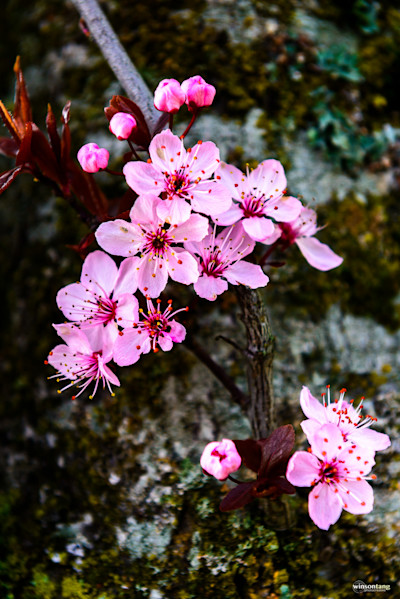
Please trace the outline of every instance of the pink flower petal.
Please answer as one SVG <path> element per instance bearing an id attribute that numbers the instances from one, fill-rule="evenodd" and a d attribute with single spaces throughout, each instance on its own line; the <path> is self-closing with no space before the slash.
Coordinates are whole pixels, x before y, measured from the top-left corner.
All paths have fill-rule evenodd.
<path id="1" fill-rule="evenodd" d="M 338 487 L 339 489 L 339 494 L 343 501 L 343 509 L 344 509 L 353 514 L 364 514 L 372 512 L 374 500 L 372 487 L 364 480 L 350 481 L 350 480 Z"/>
<path id="2" fill-rule="evenodd" d="M 344 445 L 342 433 L 336 424 L 329 423 L 321 426 L 315 433 L 310 441 L 313 453 L 319 457 L 322 461 L 330 461 L 337 457 Z"/>
<path id="3" fill-rule="evenodd" d="M 351 435 L 350 434 L 351 439 L 356 445 L 370 449 L 374 451 L 379 451 L 387 449 L 391 444 L 390 439 L 388 435 L 371 429 L 369 428 L 363 427 L 361 428 L 355 428 Z"/>
<path id="4" fill-rule="evenodd" d="M 194 289 L 197 295 L 210 301 L 214 301 L 217 297 L 228 289 L 228 285 L 227 281 L 221 278 L 217 278 L 210 276 L 205 275 L 201 275 L 198 280 L 194 285 Z"/>
<path id="5" fill-rule="evenodd" d="M 302 390 L 300 394 L 300 403 L 303 413 L 309 418 L 316 420 L 322 424 L 328 423 L 329 421 L 326 409 L 321 402 L 312 395 L 307 386 L 303 386 Z"/>
<path id="6" fill-rule="evenodd" d="M 130 212 L 130 217 L 133 223 L 142 225 L 145 224 L 154 224 L 158 219 L 156 210 L 157 206 L 160 201 L 159 197 L 151 193 L 147 193 L 142 195 L 137 198 Z"/>
<path id="7" fill-rule="evenodd" d="M 139 320 L 139 306 L 138 301 L 135 296 L 129 293 L 119 295 L 116 311 L 116 319 L 118 323 L 121 327 L 130 327 Z"/>
<path id="8" fill-rule="evenodd" d="M 198 264 L 196 259 L 187 251 L 179 248 L 173 248 L 175 249 L 169 253 L 167 265 L 169 276 L 176 281 L 188 285 L 197 281 L 199 274 Z"/>
<path id="9" fill-rule="evenodd" d="M 165 287 L 168 280 L 167 262 L 162 259 L 151 259 L 145 257 L 141 259 L 138 274 L 138 287 L 143 294 L 152 297 L 158 297 Z"/>
<path id="10" fill-rule="evenodd" d="M 231 208 L 225 212 L 222 213 L 215 216 L 213 216 L 213 220 L 218 224 L 224 226 L 229 226 L 235 223 L 240 220 L 243 216 L 243 212 L 241 208 L 240 208 L 238 204 L 232 204 Z"/>
<path id="11" fill-rule="evenodd" d="M 338 494 L 326 483 L 318 483 L 310 493 L 308 502 L 309 514 L 314 523 L 321 529 L 326 530 L 339 519 L 342 511 L 342 502 Z"/>
<path id="12" fill-rule="evenodd" d="M 198 144 L 192 148 L 191 152 L 188 152 L 186 158 L 186 165 L 189 171 L 192 180 L 199 178 L 204 179 L 208 179 L 218 167 L 220 154 L 218 147 L 213 142 L 207 141 Z"/>
<path id="13" fill-rule="evenodd" d="M 238 261 L 224 271 L 224 276 L 228 281 L 230 283 L 235 285 L 242 284 L 247 286 L 253 289 L 266 286 L 269 280 L 268 276 L 264 274 L 260 266 L 244 261 Z"/>
<path id="14" fill-rule="evenodd" d="M 201 241 L 208 233 L 209 222 L 207 218 L 197 214 L 192 214 L 187 221 L 183 223 L 176 227 L 173 233 L 173 238 L 176 243 L 189 241 Z"/>
<path id="15" fill-rule="evenodd" d="M 191 191 L 190 197 L 193 210 L 208 215 L 214 216 L 227 211 L 232 205 L 231 195 L 224 185 L 218 181 L 214 180 L 209 180 L 198 183 Z"/>
<path id="16" fill-rule="evenodd" d="M 114 290 L 113 297 L 116 298 L 121 294 L 128 293 L 134 294 L 138 286 L 137 282 L 139 257 L 133 257 L 131 258 L 127 258 L 122 261 L 119 268 L 118 275 L 115 285 Z"/>
<path id="17" fill-rule="evenodd" d="M 95 232 L 96 239 L 101 247 L 111 254 L 128 257 L 134 255 L 140 250 L 142 243 L 142 233 L 140 228 L 133 224 L 120 219 L 115 220 L 102 223 Z"/>
<path id="18" fill-rule="evenodd" d="M 289 196 L 286 196 L 273 200 L 266 203 L 264 214 L 280 222 L 289 222 L 297 218 L 301 212 L 302 206 L 301 202 L 296 198 Z"/>
<path id="19" fill-rule="evenodd" d="M 126 179 L 127 184 L 132 190 L 139 194 L 153 193 L 157 194 L 162 192 L 164 188 L 165 178 L 152 164 L 139 161 L 125 163 L 123 169 L 123 173 Z"/>
<path id="20" fill-rule="evenodd" d="M 260 193 L 259 195 L 264 194 L 266 198 L 277 198 L 281 196 L 286 189 L 287 182 L 283 167 L 279 161 L 272 159 L 268 159 L 259 164 L 255 170 L 251 171 L 248 177 L 248 184 L 251 189 L 256 188 Z"/>
<path id="21" fill-rule="evenodd" d="M 118 269 L 113 259 L 108 255 L 101 251 L 97 250 L 87 255 L 82 267 L 81 281 L 83 285 L 92 289 L 101 296 L 109 296 L 114 288 L 114 284 L 118 274 Z"/>
<path id="22" fill-rule="evenodd" d="M 64 287 L 58 291 L 56 298 L 57 305 L 67 319 L 78 322 L 84 320 L 86 317 L 85 310 L 88 294 L 84 286 L 80 283 L 74 283 Z"/>
<path id="23" fill-rule="evenodd" d="M 169 351 L 171 350 L 173 346 L 173 342 L 170 336 L 166 334 L 162 333 L 161 333 L 158 338 L 158 343 L 160 347 L 163 351 Z"/>
<path id="24" fill-rule="evenodd" d="M 118 336 L 113 349 L 113 358 L 116 363 L 121 366 L 125 366 L 134 364 L 139 360 L 142 353 L 148 353 L 150 350 L 150 344 L 149 337 L 140 329 L 124 329 L 122 336 Z"/>
<path id="25" fill-rule="evenodd" d="M 191 208 L 188 202 L 187 202 L 182 198 L 176 196 L 170 199 L 161 200 L 157 206 L 157 214 L 160 219 L 164 222 L 175 224 L 180 224 L 188 220 L 191 214 Z"/>
<path id="26" fill-rule="evenodd" d="M 168 333 L 174 343 L 179 343 L 183 341 L 185 339 L 186 335 L 186 331 L 185 327 L 181 324 L 174 320 L 170 321 L 170 329 L 169 333 Z"/>
<path id="27" fill-rule="evenodd" d="M 256 217 L 245 218 L 242 222 L 243 227 L 246 232 L 250 237 L 256 241 L 262 242 L 266 238 L 270 236 L 274 233 L 274 226 L 273 222 L 269 219 L 264 217 Z"/>
<path id="28" fill-rule="evenodd" d="M 322 243 L 317 239 L 313 237 L 301 237 L 295 241 L 303 255 L 309 263 L 312 266 L 322 271 L 327 271 L 337 267 L 343 262 L 343 258 L 334 253 L 328 245 Z"/>
<path id="29" fill-rule="evenodd" d="M 171 173 L 179 169 L 182 165 L 187 163 L 186 151 L 184 148 L 182 140 L 168 129 L 156 135 L 151 142 L 149 148 L 150 157 L 155 168 L 160 171 Z"/>
<path id="30" fill-rule="evenodd" d="M 296 451 L 289 460 L 286 474 L 286 478 L 295 486 L 306 487 L 311 486 L 315 481 L 319 479 L 320 462 L 317 457 L 308 452 L 302 451 Z"/>
<path id="31" fill-rule="evenodd" d="M 229 191 L 232 197 L 238 200 L 242 199 L 241 198 L 241 193 L 243 190 L 246 194 L 248 190 L 247 178 L 239 169 L 232 165 L 228 164 L 224 162 L 221 162 L 215 174 L 216 178 L 220 177 L 221 181 Z M 222 223 L 225 224 L 233 224 L 231 223 Z"/>

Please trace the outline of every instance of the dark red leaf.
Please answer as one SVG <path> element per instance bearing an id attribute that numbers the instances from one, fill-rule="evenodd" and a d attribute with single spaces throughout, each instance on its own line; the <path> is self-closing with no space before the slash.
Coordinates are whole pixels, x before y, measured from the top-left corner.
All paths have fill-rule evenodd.
<path id="1" fill-rule="evenodd" d="M 32 115 L 29 97 L 27 91 L 25 82 L 22 71 L 20 67 L 20 57 L 18 56 L 14 65 L 14 71 L 16 78 L 16 82 L 15 101 L 13 115 L 15 121 L 17 122 L 19 127 L 24 127 L 26 123 L 33 120 Z"/>
<path id="2" fill-rule="evenodd" d="M 23 131 L 20 132 L 16 122 L 14 121 L 13 117 L 10 113 L 6 108 L 2 101 L 0 99 L 0 117 L 2 118 L 3 122 L 13 137 L 15 141 L 19 144 L 20 140 L 23 136 Z"/>
<path id="3" fill-rule="evenodd" d="M 14 158 L 15 158 L 18 152 L 19 144 L 13 139 L 5 137 L 0 137 L 0 153 L 7 156 Z"/>
<path id="4" fill-rule="evenodd" d="M 107 217 L 108 212 L 108 202 L 106 197 L 97 184 L 93 176 L 83 171 L 71 159 L 68 164 L 68 178 L 71 188 L 76 195 L 89 212 L 101 218 Z"/>
<path id="5" fill-rule="evenodd" d="M 156 124 L 154 128 L 153 135 L 154 136 L 163 130 L 169 121 L 169 114 L 167 113 L 162 113 Z"/>
<path id="6" fill-rule="evenodd" d="M 269 478 L 259 479 L 254 483 L 254 493 L 255 497 L 268 497 L 271 499 L 275 499 L 283 494 L 291 494 L 295 493 L 295 488 L 283 477 L 275 477 Z"/>
<path id="7" fill-rule="evenodd" d="M 124 112 L 133 115 L 137 123 L 137 127 L 134 128 L 130 137 L 129 140 L 142 147 L 147 149 L 151 140 L 150 132 L 143 114 L 140 108 L 133 101 L 126 97 L 118 95 L 117 96 L 113 96 L 110 102 L 110 106 L 105 108 L 105 113 L 108 120 L 111 120 L 112 116 L 118 112 Z"/>
<path id="8" fill-rule="evenodd" d="M 62 179 L 61 170 L 56 158 L 50 145 L 44 134 L 39 130 L 37 126 L 33 123 L 31 149 L 32 157 L 40 172 L 45 176 L 59 184 L 61 184 Z"/>
<path id="9" fill-rule="evenodd" d="M 67 245 L 67 247 L 77 252 L 81 257 L 84 260 L 88 253 L 88 249 L 91 244 L 95 241 L 95 233 L 91 232 L 85 236 L 80 242 L 78 245 Z"/>
<path id="10" fill-rule="evenodd" d="M 48 133 L 52 149 L 57 160 L 60 161 L 61 155 L 61 146 L 60 137 L 57 130 L 57 125 L 56 118 L 49 103 L 48 103 L 48 110 L 46 118 L 46 126 Z"/>
<path id="11" fill-rule="evenodd" d="M 16 157 L 16 165 L 21 165 L 32 162 L 31 146 L 32 138 L 32 123 L 27 121 L 25 128 L 25 133 L 21 141 L 20 145 L 19 150 Z"/>
<path id="12" fill-rule="evenodd" d="M 64 107 L 62 113 L 63 128 L 62 132 L 61 145 L 61 160 L 62 164 L 65 169 L 70 157 L 71 147 L 71 138 L 69 125 L 70 113 L 70 107 L 71 103 L 69 100 Z"/>
<path id="13" fill-rule="evenodd" d="M 257 441 L 261 448 L 261 463 L 258 475 L 259 478 L 285 473 L 288 460 L 292 451 L 295 439 L 294 428 L 290 425 L 285 425 L 274 430 L 268 438 Z"/>
<path id="14" fill-rule="evenodd" d="M 235 446 L 245 465 L 247 467 L 255 472 L 259 472 L 261 461 L 261 448 L 257 441 L 250 439 L 245 440 L 234 440 Z"/>
<path id="15" fill-rule="evenodd" d="M 240 508 L 251 502 L 254 497 L 253 492 L 253 482 L 243 483 L 239 484 L 234 488 L 225 496 L 220 505 L 220 510 L 224 512 L 229 511 Z"/>
<path id="16" fill-rule="evenodd" d="M 23 169 L 23 168 L 22 164 L 1 174 L 0 177 L 0 194 L 4 192 Z"/>

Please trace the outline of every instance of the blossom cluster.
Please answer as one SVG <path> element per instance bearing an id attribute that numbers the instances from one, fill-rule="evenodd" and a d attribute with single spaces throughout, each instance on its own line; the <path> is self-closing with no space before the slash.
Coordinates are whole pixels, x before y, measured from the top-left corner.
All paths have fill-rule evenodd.
<path id="1" fill-rule="evenodd" d="M 106 364 L 113 360 L 119 367 L 136 363 L 142 354 L 160 349 L 168 352 L 174 343 L 184 341 L 186 332 L 183 326 L 174 320 L 171 306 L 161 313 L 159 298 L 154 306 L 153 300 L 162 294 L 170 280 L 185 285 L 193 285 L 197 296 L 213 301 L 231 285 L 245 285 L 254 289 L 266 286 L 269 278 L 255 261 L 253 252 L 257 243 L 272 247 L 279 243 L 284 250 L 295 242 L 311 265 L 325 271 L 337 266 L 343 261 L 331 249 L 314 238 L 317 231 L 315 211 L 303 206 L 299 199 L 286 194 L 287 181 L 282 164 L 274 159 L 267 159 L 245 174 L 233 165 L 221 162 L 219 148 L 211 141 L 198 141 L 194 146 L 185 148 L 183 137 L 174 134 L 169 127 L 150 137 L 146 150 L 147 159 L 142 155 L 149 130 L 136 106 L 127 99 L 119 98 L 106 111 L 110 130 L 118 139 L 127 141 L 131 151 L 125 155 L 121 174 L 136 198 L 127 218 L 125 214 L 103 220 L 94 233 L 100 249 L 88 255 L 83 265 L 81 280 L 60 290 L 57 296 L 58 306 L 69 322 L 55 328 L 66 344 L 57 346 L 49 355 L 48 362 L 57 369 L 57 379 L 70 381 L 64 389 L 78 383 L 81 392 L 94 380 L 96 389 L 100 379 L 111 391 L 110 384 L 119 385 L 117 377 Z M 154 103 L 158 109 L 171 115 L 186 103 L 194 121 L 200 108 L 211 105 L 216 89 L 198 75 L 180 83 L 172 79 L 162 81 L 154 93 Z M 108 169 L 109 153 L 93 143 L 88 143 L 79 150 L 78 159 L 84 172 L 91 173 Z M 122 258 L 119 266 L 108 254 Z"/>
<path id="2" fill-rule="evenodd" d="M 353 514 L 364 514 L 373 510 L 373 489 L 367 481 L 377 479 L 370 471 L 375 463 L 374 459 L 376 451 L 387 449 L 391 444 L 388 435 L 369 428 L 377 418 L 368 415 L 362 416 L 362 399 L 357 408 L 345 400 L 346 389 L 341 390 L 338 398 L 331 402 L 329 385 L 322 404 L 312 395 L 307 387 L 303 387 L 300 396 L 300 404 L 307 419 L 302 422 L 301 426 L 310 444 L 308 451 L 297 451 L 288 459 L 294 443 L 294 432 L 290 425 L 279 427 L 268 438 L 257 441 L 250 439 L 243 441 L 225 439 L 207 444 L 201 456 L 200 463 L 204 472 L 220 480 L 232 479 L 237 485 L 223 500 L 219 509 L 225 511 L 241 507 L 256 497 L 275 498 L 283 493 L 293 494 L 296 486 L 313 488 L 309 495 L 308 506 L 310 517 L 319 528 L 326 530 L 338 520 L 343 509 Z M 231 474 L 241 467 L 242 461 L 257 474 L 257 480 L 242 482 L 231 478 Z"/>

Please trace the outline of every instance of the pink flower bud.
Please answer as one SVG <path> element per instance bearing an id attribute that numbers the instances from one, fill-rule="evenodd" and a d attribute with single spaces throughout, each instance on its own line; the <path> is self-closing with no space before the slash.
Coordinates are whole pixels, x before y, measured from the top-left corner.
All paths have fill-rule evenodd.
<path id="1" fill-rule="evenodd" d="M 220 442 L 211 442 L 205 447 L 200 460 L 200 464 L 205 471 L 219 480 L 225 480 L 229 474 L 238 470 L 241 464 L 241 458 L 233 441 L 228 439 L 224 439 Z"/>
<path id="2" fill-rule="evenodd" d="M 130 114 L 123 112 L 117 112 L 111 119 L 109 124 L 109 128 L 112 133 L 120 140 L 125 140 L 129 138 L 133 130 L 137 125 L 135 118 Z"/>
<path id="3" fill-rule="evenodd" d="M 208 83 L 200 76 L 194 76 L 182 82 L 181 87 L 186 94 L 186 103 L 190 111 L 192 112 L 199 108 L 211 105 L 213 101 L 216 91 L 215 87 Z"/>
<path id="4" fill-rule="evenodd" d="M 89 143 L 82 146 L 78 152 L 77 157 L 80 164 L 83 170 L 90 173 L 94 173 L 99 171 L 100 169 L 104 169 L 107 167 L 109 158 L 109 153 L 105 148 L 100 148 L 97 144 L 93 143 Z"/>
<path id="5" fill-rule="evenodd" d="M 169 113 L 176 113 L 184 103 L 186 98 L 185 92 L 182 89 L 178 81 L 174 79 L 165 79 L 159 83 L 154 93 L 154 105 L 157 110 Z"/>

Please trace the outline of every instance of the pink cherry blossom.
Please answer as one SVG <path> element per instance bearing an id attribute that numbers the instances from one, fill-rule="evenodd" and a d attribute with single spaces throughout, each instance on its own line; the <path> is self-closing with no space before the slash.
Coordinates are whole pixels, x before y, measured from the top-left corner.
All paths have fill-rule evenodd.
<path id="1" fill-rule="evenodd" d="M 94 380 L 96 382 L 92 394 L 88 397 L 92 399 L 96 392 L 101 381 L 103 390 L 106 386 L 113 397 L 111 385 L 121 386 L 119 380 L 106 364 L 112 360 L 113 342 L 106 328 L 94 328 L 83 331 L 71 324 L 62 324 L 60 325 L 53 325 L 59 336 L 67 343 L 58 345 L 50 352 L 45 363 L 52 365 L 59 372 L 48 378 L 55 378 L 59 381 L 72 381 L 58 391 L 59 393 L 74 386 L 80 388 L 79 392 L 71 397 L 74 399 L 83 393 Z"/>
<path id="2" fill-rule="evenodd" d="M 229 191 L 217 179 L 210 179 L 219 164 L 219 151 L 213 142 L 201 142 L 186 151 L 182 140 L 176 136 L 168 129 L 155 136 L 149 146 L 151 162 L 129 162 L 124 166 L 123 171 L 128 185 L 138 194 L 152 193 L 166 198 L 159 206 L 157 211 L 159 217 L 166 221 L 176 224 L 180 224 L 188 219 L 192 209 L 196 212 L 214 216 L 228 210 L 232 203 Z"/>
<path id="3" fill-rule="evenodd" d="M 97 250 L 89 254 L 83 264 L 80 282 L 71 284 L 59 290 L 56 300 L 59 308 L 68 319 L 83 329 L 97 326 L 109 328 L 111 337 L 114 341 L 118 333 L 118 326 L 128 326 L 138 318 L 138 301 L 133 294 L 137 288 L 137 276 L 136 263 L 131 257 L 124 260 L 118 268 L 113 259 L 105 253 Z"/>
<path id="4" fill-rule="evenodd" d="M 210 106 L 212 103 L 216 93 L 215 87 L 208 83 L 200 76 L 194 76 L 182 82 L 181 87 L 186 95 L 186 101 L 189 111 L 193 112 L 202 107 Z"/>
<path id="5" fill-rule="evenodd" d="M 278 223 L 281 230 L 281 235 L 280 239 L 284 246 L 288 247 L 294 243 L 298 246 L 303 255 L 311 266 L 322 271 L 327 271 L 337 267 L 343 262 L 343 258 L 339 256 L 327 245 L 322 243 L 313 236 L 322 228 L 317 227 L 316 223 L 317 217 L 316 213 L 313 209 L 303 206 L 298 217 L 290 222 Z"/>
<path id="6" fill-rule="evenodd" d="M 191 215 L 185 223 L 178 225 L 170 225 L 158 216 L 157 209 L 162 201 L 158 197 L 151 194 L 145 194 L 137 199 L 130 213 L 131 223 L 118 219 L 101 224 L 96 232 L 96 238 L 100 246 L 112 254 L 126 256 L 141 255 L 133 259 L 137 274 L 137 281 L 139 289 L 146 295 L 157 297 L 164 289 L 170 276 L 173 280 L 188 285 L 197 281 L 199 274 L 197 263 L 194 257 L 187 251 L 176 244 L 192 240 L 200 240 L 207 234 L 208 222 L 206 218 L 199 215 Z"/>
<path id="7" fill-rule="evenodd" d="M 376 451 L 383 450 L 389 447 L 391 443 L 388 435 L 376 431 L 369 428 L 377 419 L 367 414 L 364 418 L 361 414 L 363 397 L 357 408 L 353 408 L 353 399 L 349 402 L 344 400 L 346 389 L 340 391 L 339 398 L 331 402 L 329 385 L 327 388 L 327 394 L 323 394 L 324 401 L 323 405 L 314 397 L 305 385 L 300 393 L 300 402 L 303 412 L 309 418 L 301 423 L 302 428 L 309 441 L 321 425 L 328 423 L 332 423 L 336 425 L 342 434 L 343 440 L 347 445 L 351 445 L 355 444 L 359 447 Z"/>
<path id="8" fill-rule="evenodd" d="M 269 279 L 263 272 L 260 266 L 241 260 L 253 251 L 255 243 L 244 231 L 241 225 L 226 228 L 216 237 L 215 232 L 216 226 L 213 232 L 208 234 L 201 242 L 186 242 L 184 247 L 197 257 L 201 277 L 194 284 L 194 289 L 199 296 L 212 301 L 228 289 L 228 282 L 234 285 L 242 284 L 254 288 L 263 287 L 268 283 Z"/>
<path id="9" fill-rule="evenodd" d="M 204 471 L 213 476 L 219 480 L 224 480 L 228 477 L 230 473 L 237 471 L 241 465 L 241 458 L 233 441 L 228 439 L 224 439 L 220 442 L 212 442 L 206 445 L 200 459 L 200 464 Z"/>
<path id="10" fill-rule="evenodd" d="M 131 114 L 123 112 L 119 112 L 114 114 L 110 121 L 109 126 L 110 131 L 120 140 L 125 140 L 129 138 L 133 130 L 137 125 L 136 119 Z"/>
<path id="11" fill-rule="evenodd" d="M 108 166 L 109 156 L 109 152 L 104 148 L 99 148 L 98 144 L 92 143 L 87 143 L 81 147 L 77 154 L 77 158 L 83 170 L 89 173 L 93 173 L 97 172 L 102 169 L 104 169 Z"/>
<path id="12" fill-rule="evenodd" d="M 284 222 L 293 220 L 299 215 L 301 208 L 301 203 L 298 199 L 291 197 L 283 197 L 287 183 L 282 164 L 276 160 L 270 159 L 259 164 L 256 169 L 245 175 L 238 169 L 232 165 L 221 162 L 215 176 L 229 189 L 232 197 L 235 201 L 232 207 L 225 213 L 212 217 L 219 225 L 230 225 L 242 219 L 243 228 L 250 237 L 256 241 L 270 243 L 270 238 L 276 234 L 274 221 Z"/>
<path id="13" fill-rule="evenodd" d="M 329 423 L 321 426 L 315 431 L 311 441 L 311 453 L 303 451 L 296 452 L 289 460 L 286 477 L 293 485 L 303 487 L 313 486 L 308 503 L 310 517 L 319 528 L 326 530 L 338 520 L 343 509 L 353 514 L 362 514 L 369 513 L 373 508 L 373 490 L 366 480 L 377 478 L 373 475 L 366 477 L 374 464 L 374 451 L 359 447 L 351 448 L 345 447 L 341 432 L 335 424 Z"/>
<path id="14" fill-rule="evenodd" d="M 185 103 L 186 95 L 178 81 L 172 78 L 173 79 L 163 79 L 158 85 L 154 93 L 154 107 L 158 110 L 172 114 L 178 112 L 181 106 Z"/>
<path id="15" fill-rule="evenodd" d="M 162 313 L 160 309 L 161 300 L 157 299 L 155 306 L 148 296 L 147 299 L 147 314 L 141 309 L 142 320 L 134 324 L 132 328 L 127 328 L 120 332 L 114 347 L 113 356 L 116 363 L 121 366 L 131 365 L 138 361 L 142 353 L 147 353 L 151 351 L 158 352 L 160 347 L 163 351 L 168 351 L 172 349 L 174 343 L 180 343 L 185 339 L 186 333 L 184 326 L 173 319 L 177 313 L 188 310 L 188 308 L 183 308 L 173 311 L 172 306 L 172 300 L 168 300 L 168 306 Z"/>

